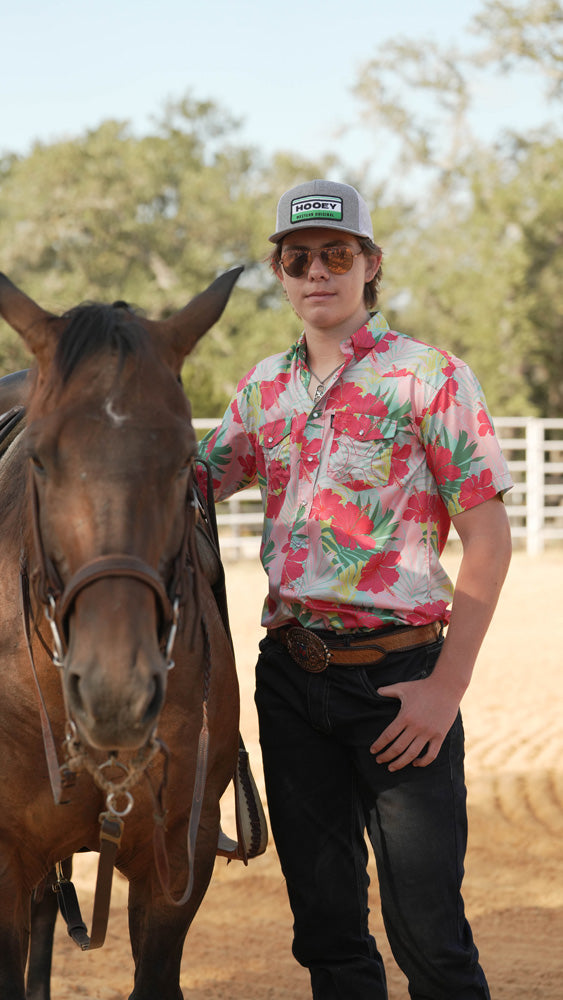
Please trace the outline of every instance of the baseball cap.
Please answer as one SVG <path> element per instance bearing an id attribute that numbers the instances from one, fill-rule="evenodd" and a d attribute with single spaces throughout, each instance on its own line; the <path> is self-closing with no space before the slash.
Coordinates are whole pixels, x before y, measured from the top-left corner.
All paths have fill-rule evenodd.
<path id="1" fill-rule="evenodd" d="M 311 227 L 320 228 L 338 229 L 353 235 L 374 239 L 372 223 L 366 203 L 355 188 L 347 184 L 317 179 L 296 186 L 283 194 L 278 203 L 276 222 L 276 230 L 269 238 L 269 242 L 276 243 L 285 236 L 297 230 Z"/>

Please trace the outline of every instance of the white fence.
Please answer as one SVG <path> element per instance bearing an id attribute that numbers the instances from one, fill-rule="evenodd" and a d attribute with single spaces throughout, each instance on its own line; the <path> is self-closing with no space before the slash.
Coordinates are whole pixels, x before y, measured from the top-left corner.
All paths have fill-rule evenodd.
<path id="1" fill-rule="evenodd" d="M 495 428 L 509 466 L 515 485 L 505 498 L 515 545 L 524 545 L 528 553 L 534 555 L 541 553 L 549 542 L 556 540 L 563 542 L 563 419 L 516 418 L 502 417 L 494 419 Z M 226 559 L 255 556 L 259 549 L 262 520 L 262 508 L 258 489 L 249 489 L 218 505 L 217 514 L 222 552 Z M 218 425 L 218 420 L 194 419 L 195 430 L 204 432 Z"/>
<path id="2" fill-rule="evenodd" d="M 516 486 L 506 496 L 507 509 L 510 517 L 513 539 L 522 539 L 529 554 L 535 555 L 543 551 L 547 542 L 555 540 L 563 541 L 563 419 L 515 418 L 504 417 L 493 420 Z"/>

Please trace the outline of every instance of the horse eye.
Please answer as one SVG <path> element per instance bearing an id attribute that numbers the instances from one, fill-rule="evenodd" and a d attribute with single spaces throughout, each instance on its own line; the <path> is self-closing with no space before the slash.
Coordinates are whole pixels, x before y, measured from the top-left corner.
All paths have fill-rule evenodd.
<path id="1" fill-rule="evenodd" d="M 43 464 L 37 454 L 33 453 L 30 457 L 31 462 L 35 470 L 40 473 L 45 473 L 45 469 Z"/>
<path id="2" fill-rule="evenodd" d="M 185 459 L 179 469 L 179 475 L 182 476 L 188 471 L 190 470 L 193 464 L 194 459 L 194 455 L 188 455 Z"/>

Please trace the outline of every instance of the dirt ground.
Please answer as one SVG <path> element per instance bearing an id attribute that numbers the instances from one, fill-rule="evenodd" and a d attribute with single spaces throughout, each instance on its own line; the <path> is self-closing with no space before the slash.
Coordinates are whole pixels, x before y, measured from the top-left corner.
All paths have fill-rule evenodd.
<path id="1" fill-rule="evenodd" d="M 462 705 L 466 732 L 470 835 L 464 890 L 466 906 L 494 1000 L 561 1000 L 563 993 L 563 729 L 561 721 L 563 649 L 563 550 L 533 559 L 517 552 L 470 688 Z M 291 957 L 291 917 L 274 846 L 271 842 L 266 853 L 247 867 L 217 860 L 214 878 L 186 941 L 181 982 L 186 1000 L 305 1000 L 309 996 L 308 975 Z M 127 930 L 125 882 L 116 876 L 107 942 L 102 951 L 81 954 L 58 926 L 53 973 L 53 1000 L 125 1000 L 132 987 L 132 969 Z M 227 565 L 230 606 L 242 696 L 241 728 L 259 787 L 263 787 L 253 694 L 253 674 L 265 577 L 257 564 Z M 372 868 L 372 928 L 387 964 L 390 1000 L 408 1000 L 406 981 L 390 956 L 379 912 L 376 876 Z M 78 857 L 75 881 L 86 921 L 90 919 L 95 856 Z M 224 826 L 233 833 L 231 802 L 224 805 Z M 454 575 L 458 556 L 453 551 L 445 562 Z"/>

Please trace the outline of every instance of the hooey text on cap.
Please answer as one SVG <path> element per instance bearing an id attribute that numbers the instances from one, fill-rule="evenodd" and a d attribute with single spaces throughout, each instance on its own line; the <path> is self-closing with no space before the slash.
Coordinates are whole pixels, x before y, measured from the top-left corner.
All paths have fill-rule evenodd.
<path id="1" fill-rule="evenodd" d="M 304 197 L 293 199 L 291 203 L 291 223 L 294 224 L 310 220 L 326 220 L 341 221 L 343 217 L 342 199 L 338 197 L 328 197 L 316 196 L 314 197 Z"/>

